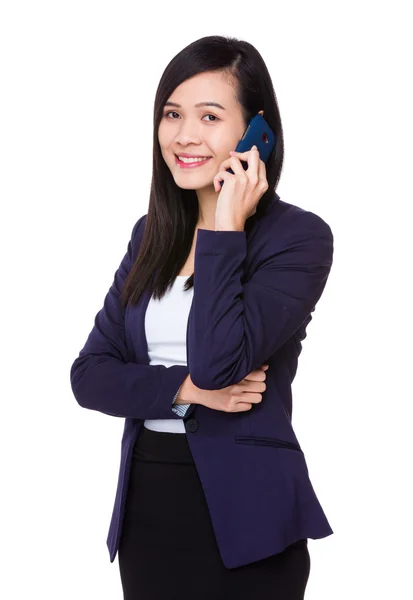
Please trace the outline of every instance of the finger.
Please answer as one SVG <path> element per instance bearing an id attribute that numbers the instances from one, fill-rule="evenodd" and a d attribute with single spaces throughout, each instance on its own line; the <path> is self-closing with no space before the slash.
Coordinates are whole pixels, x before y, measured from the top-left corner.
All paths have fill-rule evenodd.
<path id="1" fill-rule="evenodd" d="M 250 154 L 256 153 L 259 157 L 259 152 L 258 148 L 254 145 L 250 150 L 242 152 L 238 152 L 234 150 L 231 150 L 230 153 L 231 156 L 243 157 L 247 157 Z"/>
<path id="2" fill-rule="evenodd" d="M 235 156 L 241 160 L 244 155 L 247 160 L 248 167 L 246 170 L 249 176 L 254 174 L 254 180 L 255 178 L 258 184 L 259 180 L 268 185 L 266 177 L 266 173 L 265 164 L 259 157 L 259 153 L 258 149 L 255 145 L 250 149 L 252 150 L 241 153 L 233 151 L 230 151 L 231 156 Z"/>
<path id="3" fill-rule="evenodd" d="M 266 168 L 265 163 L 261 160 L 259 164 L 259 175 L 258 173 L 259 180 L 266 184 L 268 187 L 268 183 L 266 175 Z"/>
<path id="4" fill-rule="evenodd" d="M 213 183 L 215 191 L 220 191 L 221 187 L 221 181 L 224 181 L 232 179 L 234 175 L 244 178 L 248 181 L 248 177 L 238 158 L 232 157 L 227 159 L 220 164 L 220 170 L 214 178 Z M 233 173 L 228 173 L 227 168 L 232 168 Z"/>
<path id="5" fill-rule="evenodd" d="M 234 172 L 234 174 L 243 175 L 245 173 L 244 169 L 241 164 L 240 160 L 236 157 L 232 157 L 228 159 L 227 159 L 221 163 L 219 167 L 221 171 L 222 170 L 225 170 L 231 167 Z"/>
<path id="6" fill-rule="evenodd" d="M 220 183 L 223 181 L 224 182 L 228 180 L 230 181 L 233 177 L 233 174 L 230 173 L 225 170 L 218 172 L 213 179 L 213 183 L 215 191 L 220 191 L 221 187 Z"/>
<path id="7" fill-rule="evenodd" d="M 259 178 L 259 166 L 261 161 L 259 157 L 259 153 L 257 148 L 254 146 L 248 154 L 247 160 L 248 164 L 247 172 L 249 176 L 252 175 L 258 180 Z"/>

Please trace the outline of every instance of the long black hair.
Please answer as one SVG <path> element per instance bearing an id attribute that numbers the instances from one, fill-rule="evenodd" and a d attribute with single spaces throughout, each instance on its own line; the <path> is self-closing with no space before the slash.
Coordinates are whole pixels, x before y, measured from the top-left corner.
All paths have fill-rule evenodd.
<path id="1" fill-rule="evenodd" d="M 178 187 L 162 155 L 158 139 L 158 130 L 165 104 L 175 89 L 184 81 L 200 73 L 211 71 L 224 73 L 236 84 L 236 99 L 241 105 L 245 128 L 249 122 L 260 110 L 264 110 L 264 117 L 276 136 L 276 147 L 266 163 L 266 175 L 269 186 L 257 205 L 256 213 L 247 219 L 245 226 L 247 232 L 257 218 L 264 214 L 275 192 L 283 166 L 284 148 L 282 125 L 276 97 L 270 75 L 263 59 L 255 47 L 249 43 L 232 37 L 207 36 L 193 42 L 178 53 L 169 63 L 163 73 L 158 86 L 154 106 L 153 153 L 153 168 L 149 204 L 140 251 L 126 279 L 122 294 L 122 303 L 124 308 L 128 302 L 135 306 L 146 287 L 151 287 L 154 298 L 161 299 L 182 269 L 189 255 L 193 242 L 199 209 L 196 191 Z M 185 291 L 193 286 L 194 273 L 185 282 Z"/>

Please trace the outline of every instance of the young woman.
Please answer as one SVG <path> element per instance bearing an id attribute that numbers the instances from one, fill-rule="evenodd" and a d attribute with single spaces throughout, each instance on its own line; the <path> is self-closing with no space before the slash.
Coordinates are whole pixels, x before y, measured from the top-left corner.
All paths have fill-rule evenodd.
<path id="1" fill-rule="evenodd" d="M 193 599 L 223 599 L 302 600 L 311 569 L 307 538 L 319 539 L 333 533 L 310 481 L 305 457 L 293 429 L 291 387 L 308 322 L 325 286 L 332 265 L 333 236 L 329 225 L 318 215 L 282 201 L 275 191 L 283 164 L 283 136 L 281 120 L 271 79 L 262 57 L 249 42 L 212 35 L 192 43 L 172 59 L 162 76 L 156 95 L 154 111 L 153 175 L 148 212 L 135 223 L 127 250 L 87 340 L 71 368 L 71 384 L 76 399 L 82 407 L 125 418 L 117 492 L 107 540 L 112 563 L 117 553 L 125 600 Z M 242 154 L 233 152 L 250 119 L 261 111 L 276 136 L 276 148 L 265 165 L 255 147 Z M 240 160 L 249 163 L 245 171 Z"/>

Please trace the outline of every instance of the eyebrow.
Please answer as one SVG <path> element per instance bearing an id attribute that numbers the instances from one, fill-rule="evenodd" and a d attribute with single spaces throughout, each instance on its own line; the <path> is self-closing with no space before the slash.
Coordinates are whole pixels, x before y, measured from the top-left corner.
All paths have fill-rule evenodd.
<path id="1" fill-rule="evenodd" d="M 223 106 L 218 103 L 214 102 L 201 102 L 195 105 L 196 108 L 200 107 L 209 106 L 213 106 L 223 110 L 226 110 Z M 165 106 L 172 106 L 176 107 L 181 108 L 181 104 L 180 106 L 179 104 L 169 101 L 165 103 Z"/>

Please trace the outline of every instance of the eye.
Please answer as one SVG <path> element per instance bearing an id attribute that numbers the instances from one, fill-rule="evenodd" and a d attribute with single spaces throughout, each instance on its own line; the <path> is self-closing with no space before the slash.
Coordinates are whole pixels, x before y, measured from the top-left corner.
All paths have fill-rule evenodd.
<path id="1" fill-rule="evenodd" d="M 209 116 L 213 117 L 214 120 L 219 120 L 215 115 L 209 114 L 204 116 Z M 213 121 L 208 121 L 211 122 L 215 122 Z"/>
<path id="2" fill-rule="evenodd" d="M 208 114 L 204 116 L 207 117 L 205 116 L 212 117 L 213 117 L 214 120 L 213 121 L 209 120 L 208 122 L 214 122 L 220 120 L 219 118 L 212 114 Z M 169 114 L 173 114 L 177 115 L 178 113 L 175 111 L 167 111 L 169 112 L 164 113 L 164 117 L 167 118 Z M 173 118 L 172 116 L 172 120 L 175 120 L 174 116 Z"/>
<path id="3" fill-rule="evenodd" d="M 168 115 L 172 113 L 175 114 L 179 114 L 174 111 L 169 111 L 163 114 L 165 115 L 163 116 L 168 117 Z"/>

